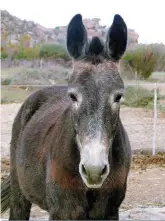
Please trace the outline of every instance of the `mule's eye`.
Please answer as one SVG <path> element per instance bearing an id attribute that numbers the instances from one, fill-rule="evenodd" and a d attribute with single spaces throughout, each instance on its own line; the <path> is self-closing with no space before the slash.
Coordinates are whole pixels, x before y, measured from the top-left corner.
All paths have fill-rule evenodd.
<path id="1" fill-rule="evenodd" d="M 73 93 L 69 93 L 69 95 L 73 102 L 77 102 L 78 101 L 76 95 Z"/>
<path id="2" fill-rule="evenodd" d="M 117 94 L 114 98 L 114 102 L 119 103 L 123 95 L 121 94 Z"/>

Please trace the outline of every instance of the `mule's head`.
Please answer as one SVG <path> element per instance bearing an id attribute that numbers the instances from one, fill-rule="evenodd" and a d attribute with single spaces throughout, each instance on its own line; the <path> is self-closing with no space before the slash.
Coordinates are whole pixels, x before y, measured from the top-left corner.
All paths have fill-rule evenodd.
<path id="1" fill-rule="evenodd" d="M 72 118 L 76 136 L 76 141 L 80 154 L 79 172 L 84 182 L 88 188 L 100 188 L 110 172 L 111 164 L 109 157 L 115 132 L 118 125 L 119 119 L 120 101 L 123 95 L 124 89 L 124 85 L 122 80 L 118 71 L 118 63 L 126 48 L 127 40 L 127 27 L 120 15 L 115 15 L 112 25 L 108 31 L 106 40 L 104 42 L 97 37 L 94 37 L 88 41 L 87 32 L 83 24 L 81 15 L 78 14 L 73 17 L 68 26 L 67 37 L 67 47 L 69 52 L 73 59 L 73 73 L 70 79 L 68 94 L 70 98 Z"/>

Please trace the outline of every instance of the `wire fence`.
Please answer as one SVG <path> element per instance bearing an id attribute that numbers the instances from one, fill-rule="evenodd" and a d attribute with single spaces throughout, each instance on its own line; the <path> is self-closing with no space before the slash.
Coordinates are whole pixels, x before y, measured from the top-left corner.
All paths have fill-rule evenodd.
<path id="1" fill-rule="evenodd" d="M 159 83 L 141 82 L 129 83 L 125 82 L 125 86 L 128 87 L 132 86 L 135 87 L 136 91 L 133 97 L 136 101 L 136 95 L 138 101 L 140 100 L 143 107 L 139 110 L 139 114 L 138 119 L 136 113 L 138 110 L 134 109 L 132 115 L 132 123 L 129 122 L 129 118 L 125 123 L 125 125 L 129 132 L 130 137 L 132 145 L 137 149 L 142 152 L 149 152 L 153 155 L 160 151 L 165 153 L 165 135 L 164 137 L 165 129 L 165 84 Z M 149 102 L 147 106 L 143 101 Z M 135 133 L 129 130 L 135 130 Z"/>
<path id="2" fill-rule="evenodd" d="M 149 152 L 154 155 L 158 152 L 165 152 L 165 84 L 153 83 L 145 83 L 129 82 L 125 82 L 126 93 L 128 88 L 133 87 L 135 90 L 129 92 L 126 99 L 128 103 L 127 104 L 123 103 L 120 116 L 124 126 L 127 132 L 131 143 L 132 149 L 135 152 Z M 22 103 L 30 94 L 39 89 L 50 85 L 29 85 L 23 84 L 21 85 L 14 85 L 2 86 L 1 91 L 2 91 L 2 99 L 5 97 L 7 100 L 10 95 L 14 101 L 6 103 Z M 20 106 L 19 104 L 13 111 L 12 106 L 8 105 L 9 109 L 8 111 L 10 116 L 12 115 L 12 119 L 9 124 L 8 115 L 5 114 L 5 108 L 2 112 L 2 119 L 3 117 L 2 125 L 4 128 L 6 124 L 9 129 L 5 129 L 10 132 L 12 127 L 13 120 Z M 128 100 L 129 101 L 134 102 L 137 97 L 137 101 L 141 100 L 143 102 L 146 98 L 151 100 L 148 106 L 145 105 L 136 107 L 136 105 L 129 104 Z M 2 134 L 2 145 L 6 145 L 5 143 L 8 135 L 8 141 L 10 141 L 10 134 L 6 135 Z M 148 94 L 141 94 L 141 87 L 151 92 L 147 98 Z M 23 98 L 19 101 L 16 97 L 22 96 L 24 91 L 27 91 Z M 3 94 L 3 90 L 7 94 Z M 14 91 L 15 90 L 17 91 L 16 95 Z M 159 98 L 161 93 L 161 99 Z"/>

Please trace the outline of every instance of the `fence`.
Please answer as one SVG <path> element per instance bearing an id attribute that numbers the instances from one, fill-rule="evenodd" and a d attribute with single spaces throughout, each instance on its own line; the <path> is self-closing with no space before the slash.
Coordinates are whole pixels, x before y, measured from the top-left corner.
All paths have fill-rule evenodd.
<path id="1" fill-rule="evenodd" d="M 155 155 L 156 152 L 161 151 L 165 152 L 165 139 L 163 133 L 164 130 L 165 132 L 165 113 L 164 115 L 165 107 L 165 84 L 151 83 L 139 83 L 141 84 L 133 83 L 129 83 L 125 82 L 125 87 L 135 87 L 135 93 L 133 97 L 137 97 L 139 100 L 138 93 L 139 87 L 148 90 L 152 91 L 152 93 L 147 97 L 144 92 L 143 97 L 140 98 L 145 100 L 145 98 L 151 99 L 152 97 L 152 106 L 145 106 L 142 101 L 141 105 L 144 106 L 142 109 L 132 109 L 132 110 L 135 115 L 137 110 L 141 116 L 138 121 L 133 121 L 133 123 L 130 122 L 128 118 L 127 119 L 125 123 L 125 126 L 130 133 L 130 137 L 131 136 L 131 132 L 129 127 L 131 126 L 131 130 L 136 130 L 137 134 L 137 136 L 133 136 L 131 140 L 133 145 L 134 146 L 138 144 L 139 143 L 140 148 L 135 147 L 137 151 L 138 150 L 142 152 L 152 152 L 152 155 Z M 132 118 L 136 119 L 137 115 L 136 115 Z M 136 138 L 138 140 L 135 142 Z M 145 147 L 141 146 L 145 145 Z M 161 98 L 158 97 L 161 96 Z M 124 117 L 123 120 L 124 122 Z M 140 128 L 139 130 L 137 129 Z"/>
<path id="2" fill-rule="evenodd" d="M 153 87 L 153 108 L 151 109 L 150 116 L 151 121 L 146 124 L 147 119 L 145 118 L 148 116 L 143 116 L 144 120 L 143 118 L 144 121 L 138 122 L 131 125 L 134 126 L 136 129 L 138 126 L 142 126 L 143 127 L 141 130 L 141 131 L 144 130 L 144 134 L 140 136 L 139 135 L 139 139 L 143 137 L 144 138 L 146 142 L 146 136 L 150 134 L 150 138 L 151 137 L 153 138 L 149 141 L 151 147 L 151 141 L 152 139 L 152 155 L 155 155 L 156 151 L 157 144 L 156 140 L 157 136 L 157 129 L 158 111 L 158 105 L 157 107 L 158 99 L 158 87 L 157 83 L 151 84 L 139 84 L 141 85 L 134 83 L 136 84 L 127 84 L 126 82 L 125 86 L 135 86 L 135 97 L 139 98 L 138 95 L 139 86 L 144 88 L 148 86 Z M 145 127 L 148 127 L 148 132 L 146 135 L 145 132 L 144 127 Z M 162 145 L 160 146 L 162 147 L 158 149 L 164 149 Z M 145 111 L 146 110 L 143 106 L 143 110 Z M 144 96 L 143 98 L 145 98 L 145 93 Z M 124 125 L 127 127 L 127 124 Z M 144 148 L 142 148 L 143 150 L 144 152 Z M 148 149 L 149 151 L 149 148 L 145 148 Z M 143 103 L 142 105 L 144 105 Z M 143 145 L 145 145 L 144 143 Z M 130 124 L 129 125 L 130 127 Z"/>
<path id="3" fill-rule="evenodd" d="M 125 85 L 126 91 L 125 90 L 126 97 L 121 109 L 121 119 L 125 127 L 129 137 L 131 144 L 133 152 L 149 152 L 155 155 L 158 151 L 165 152 L 165 84 L 157 83 L 150 83 L 138 82 L 138 86 L 136 82 L 125 81 Z M 2 96 L 1 100 L 6 99 L 3 103 L 21 103 L 32 93 L 37 90 L 46 86 L 51 86 L 50 85 L 14 85 L 2 86 L 1 91 Z M 2 127 L 4 128 L 2 134 L 2 147 L 9 149 L 9 145 L 11 133 L 12 124 L 15 116 L 21 104 L 9 104 L 2 106 Z M 150 102 L 146 106 L 147 98 Z M 135 102 L 137 96 L 137 105 L 133 102 Z M 142 101 L 142 106 L 140 106 L 139 99 L 141 103 Z M 9 98 L 13 100 L 8 101 Z M 144 90 L 143 92 L 142 87 Z"/>
<path id="4" fill-rule="evenodd" d="M 21 59 L 12 59 L 6 58 L 1 60 L 1 67 L 3 68 L 16 67 L 33 68 L 45 69 L 48 68 L 54 68 L 58 63 L 58 65 L 60 64 L 66 67 L 70 67 L 72 63 L 72 61 L 65 61 L 62 59 L 52 59 L 54 60 L 48 59 L 35 59 L 31 60 Z"/>

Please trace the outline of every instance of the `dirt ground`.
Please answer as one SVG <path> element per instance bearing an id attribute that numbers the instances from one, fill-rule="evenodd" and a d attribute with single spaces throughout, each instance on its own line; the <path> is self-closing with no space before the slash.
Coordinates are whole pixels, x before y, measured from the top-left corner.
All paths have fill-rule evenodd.
<path id="1" fill-rule="evenodd" d="M 140 206 L 157 206 L 161 207 L 165 206 L 165 154 L 161 158 L 162 161 L 157 164 L 147 163 L 147 158 L 143 159 L 143 162 L 139 165 L 138 161 L 134 161 L 128 178 L 128 184 L 126 197 L 120 208 L 124 210 Z M 128 132 L 129 137 L 132 145 L 132 150 L 147 150 L 152 148 L 152 139 L 153 135 L 152 131 L 153 123 L 153 115 L 152 111 L 142 109 L 126 108 L 122 108 L 121 113 L 121 118 L 125 127 Z M 8 176 L 7 175 L 10 167 L 8 159 L 9 159 L 9 146 L 11 135 L 11 131 L 13 120 L 21 104 L 9 104 L 7 105 L 1 105 L 1 155 L 3 159 L 2 162 L 2 177 Z M 158 117 L 157 126 L 157 130 L 156 147 L 165 151 L 165 137 L 163 131 L 165 131 L 165 114 L 159 113 Z M 47 216 L 47 213 L 43 211 L 39 208 L 34 205 L 32 212 L 32 217 L 41 217 L 43 218 Z M 7 217 L 7 212 L 3 217 Z"/>

